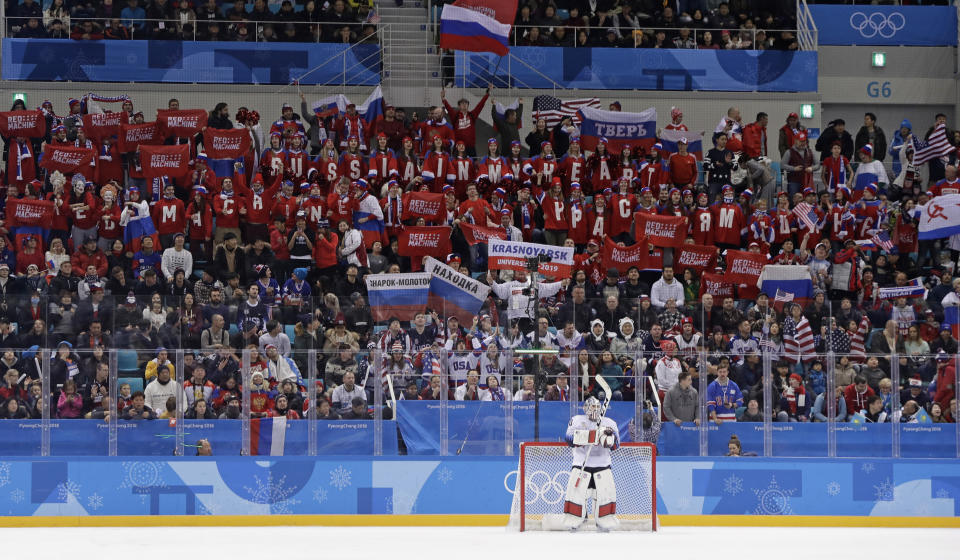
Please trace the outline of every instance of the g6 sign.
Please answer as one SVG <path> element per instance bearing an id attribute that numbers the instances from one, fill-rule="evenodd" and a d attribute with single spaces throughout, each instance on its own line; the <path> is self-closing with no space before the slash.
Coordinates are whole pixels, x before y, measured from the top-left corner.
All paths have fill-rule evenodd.
<path id="1" fill-rule="evenodd" d="M 891 83 L 888 81 L 881 83 L 877 81 L 872 81 L 867 84 L 867 96 L 874 98 L 880 97 L 888 98 L 892 95 L 891 87 Z"/>

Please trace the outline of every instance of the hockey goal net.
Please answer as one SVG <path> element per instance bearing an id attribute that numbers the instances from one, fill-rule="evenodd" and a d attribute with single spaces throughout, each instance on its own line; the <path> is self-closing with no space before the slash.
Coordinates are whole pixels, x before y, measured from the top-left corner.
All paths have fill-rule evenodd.
<path id="1" fill-rule="evenodd" d="M 521 444 L 518 472 L 508 528 L 520 531 L 543 530 L 565 530 L 563 509 L 566 488 L 573 462 L 572 449 L 564 443 L 552 442 L 526 442 Z M 617 493 L 616 514 L 620 522 L 618 530 L 655 531 L 657 526 L 656 513 L 656 447 L 649 443 L 624 443 L 611 453 L 611 465 Z M 588 517 L 579 530 L 596 530 L 596 525 L 593 516 L 593 505 L 591 499 L 587 506 Z"/>

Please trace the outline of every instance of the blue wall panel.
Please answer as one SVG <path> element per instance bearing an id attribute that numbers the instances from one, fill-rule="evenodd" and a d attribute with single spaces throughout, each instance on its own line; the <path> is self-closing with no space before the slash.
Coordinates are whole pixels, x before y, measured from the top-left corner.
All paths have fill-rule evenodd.
<path id="1" fill-rule="evenodd" d="M 330 456 L 315 458 L 153 458 L 39 459 L 35 461 L 0 457 L 0 515 L 76 515 L 345 514 L 508 514 L 516 479 L 516 457 L 419 459 Z M 847 515 L 852 516 L 960 516 L 960 477 L 957 460 L 850 460 L 735 458 L 700 459 L 660 458 L 657 465 L 659 514 Z"/>
<path id="2" fill-rule="evenodd" d="M 809 5 L 810 10 L 817 28 L 820 45 L 927 46 L 957 46 L 957 15 L 956 8 L 945 6 L 878 6 L 864 5 L 846 6 L 824 5 Z"/>
<path id="3" fill-rule="evenodd" d="M 457 84 L 479 85 L 489 83 L 526 88 L 553 88 L 555 82 L 564 87 L 587 89 L 691 90 L 698 91 L 761 91 L 770 92 L 817 91 L 817 52 L 645 49 L 511 47 L 511 55 L 519 60 L 504 59 L 502 63 L 497 55 L 486 53 L 457 53 L 455 73 Z"/>
<path id="4" fill-rule="evenodd" d="M 209 83 L 260 84 L 287 84 L 298 78 L 304 84 L 320 84 L 377 85 L 381 81 L 379 75 L 381 58 L 378 45 L 348 45 L 321 43 L 182 42 L 178 41 L 96 41 L 3 39 L 2 77 L 6 80 L 69 81 Z M 340 55 L 346 52 L 346 63 Z"/>

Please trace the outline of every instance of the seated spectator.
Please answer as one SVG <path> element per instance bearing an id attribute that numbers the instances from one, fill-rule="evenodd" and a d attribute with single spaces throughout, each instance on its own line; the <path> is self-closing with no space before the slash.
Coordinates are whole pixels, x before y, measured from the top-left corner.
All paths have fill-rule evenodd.
<path id="1" fill-rule="evenodd" d="M 344 420 L 363 420 L 372 419 L 372 415 L 367 408 L 366 401 L 361 397 L 354 397 L 350 403 L 351 406 L 345 412 L 341 413 L 341 418 Z"/>
<path id="2" fill-rule="evenodd" d="M 353 405 L 352 403 L 357 399 L 365 400 L 365 393 L 363 389 L 355 384 L 355 378 L 354 373 L 347 371 L 343 376 L 343 383 L 334 389 L 331 399 L 332 403 L 337 411 L 342 415 L 349 411 Z"/>
<path id="3" fill-rule="evenodd" d="M 339 420 L 340 416 L 337 412 L 333 410 L 329 401 L 324 398 L 318 398 L 316 417 L 317 420 Z"/>
<path id="4" fill-rule="evenodd" d="M 76 26 L 71 34 L 71 39 L 78 40 L 99 40 L 103 39 L 103 34 L 99 25 L 90 20 L 86 20 Z"/>
<path id="5" fill-rule="evenodd" d="M 762 412 L 756 399 L 750 399 L 747 404 L 746 408 L 738 421 L 742 422 L 763 422 Z"/>
<path id="6" fill-rule="evenodd" d="M 123 409 L 122 416 L 124 420 L 151 420 L 156 419 L 156 415 L 153 409 L 145 404 L 145 394 L 141 391 L 135 391 L 130 397 L 131 403 Z"/>

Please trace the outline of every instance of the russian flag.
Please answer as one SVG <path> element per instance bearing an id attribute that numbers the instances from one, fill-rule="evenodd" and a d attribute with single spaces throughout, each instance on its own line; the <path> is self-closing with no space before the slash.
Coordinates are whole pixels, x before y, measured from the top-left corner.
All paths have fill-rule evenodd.
<path id="1" fill-rule="evenodd" d="M 332 116 L 336 116 L 340 113 L 345 111 L 349 102 L 345 95 L 341 94 L 325 97 L 312 103 L 311 108 L 318 118 L 326 118 Z"/>
<path id="2" fill-rule="evenodd" d="M 776 300 L 778 292 L 782 294 L 793 294 L 793 302 L 803 304 L 813 297 L 813 286 L 808 267 L 801 265 L 765 265 L 757 284 L 763 293 L 767 294 L 772 300 Z"/>
<path id="3" fill-rule="evenodd" d="M 410 320 L 419 312 L 423 312 L 427 306 L 428 298 L 428 291 L 431 275 L 425 272 L 419 273 L 407 273 L 367 275 L 365 279 L 368 295 L 368 300 L 374 320 L 380 322 L 396 317 L 402 320 Z"/>
<path id="4" fill-rule="evenodd" d="M 357 107 L 357 114 L 369 125 L 375 122 L 377 118 L 383 115 L 383 96 L 381 86 L 378 85 L 368 97 L 363 104 Z"/>
<path id="5" fill-rule="evenodd" d="M 450 267 L 429 256 L 425 265 L 425 270 L 431 274 L 428 293 L 428 303 L 433 309 L 441 310 L 444 317 L 456 316 L 462 324 L 471 324 L 473 319 L 486 301 L 490 287 L 479 282 L 454 270 Z"/>
<path id="6" fill-rule="evenodd" d="M 453 5 L 445 5 L 441 14 L 441 27 L 440 48 L 476 52 L 490 52 L 502 56 L 508 54 L 509 50 L 508 41 L 512 26 L 507 23 L 501 23 L 491 16 L 469 8 Z M 516 13 L 516 1 L 513 1 L 513 13 Z"/>
<path id="7" fill-rule="evenodd" d="M 960 307 L 956 306 L 949 306 L 944 308 L 944 325 L 950 325 L 952 335 L 954 339 L 960 339 Z"/>
<path id="8" fill-rule="evenodd" d="M 287 425 L 287 417 L 276 417 L 272 418 L 251 418 L 250 423 L 250 455 L 261 455 L 280 456 L 284 455 L 285 440 Z"/>
<path id="9" fill-rule="evenodd" d="M 619 153 L 625 145 L 629 145 L 635 149 L 640 146 L 647 150 L 656 142 L 656 108 L 650 108 L 640 113 L 620 112 L 610 111 L 586 107 L 582 107 L 579 111 L 581 118 L 581 147 L 588 151 L 595 151 L 597 145 L 601 140 L 606 142 L 608 151 L 615 153 Z"/>
<path id="10" fill-rule="evenodd" d="M 703 160 L 703 134 L 690 131 L 662 130 L 660 141 L 663 147 L 664 151 L 673 154 L 679 151 L 677 144 L 681 138 L 686 138 L 687 142 L 687 152 L 695 156 L 697 160 Z"/>

